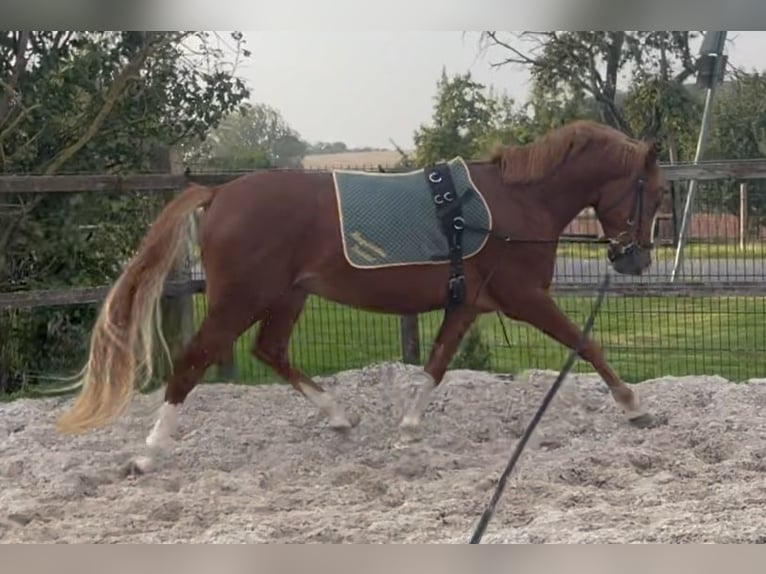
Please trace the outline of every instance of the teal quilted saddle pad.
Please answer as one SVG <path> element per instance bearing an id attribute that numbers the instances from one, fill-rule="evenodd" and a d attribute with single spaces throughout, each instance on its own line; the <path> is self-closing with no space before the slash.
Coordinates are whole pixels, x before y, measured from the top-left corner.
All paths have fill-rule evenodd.
<path id="1" fill-rule="evenodd" d="M 338 170 L 333 171 L 345 257 L 352 266 L 366 269 L 418 264 L 446 264 L 448 255 L 448 244 L 441 228 L 424 169 L 401 173 L 373 173 L 360 171 Z M 491 229 L 491 213 L 484 198 L 471 180 L 466 164 L 458 157 L 448 162 L 456 193 L 463 198 L 462 210 L 467 228 L 474 227 L 484 230 Z M 488 239 L 485 232 L 466 229 L 463 234 L 463 250 L 465 258 L 472 257 L 482 249 Z"/>

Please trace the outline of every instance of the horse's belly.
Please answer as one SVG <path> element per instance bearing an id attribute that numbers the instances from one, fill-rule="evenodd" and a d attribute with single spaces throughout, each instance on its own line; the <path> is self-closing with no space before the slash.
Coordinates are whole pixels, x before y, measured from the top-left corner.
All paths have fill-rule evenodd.
<path id="1" fill-rule="evenodd" d="M 446 268 L 433 268 L 429 269 L 420 267 L 412 269 L 405 268 L 363 271 L 357 270 L 329 277 L 317 276 L 303 278 L 300 284 L 310 292 L 333 302 L 371 311 L 401 315 L 427 312 L 443 308 L 446 302 L 448 273 Z M 496 308 L 495 304 L 484 291 L 478 293 L 479 278 L 469 276 L 466 302 L 478 307 L 482 311 L 490 311 Z"/>
<path id="2" fill-rule="evenodd" d="M 440 307 L 442 302 L 439 296 L 421 288 L 404 285 L 361 283 L 328 281 L 323 279 L 310 279 L 303 284 L 313 294 L 334 302 L 371 311 L 395 314 L 405 314 L 425 312 Z"/>

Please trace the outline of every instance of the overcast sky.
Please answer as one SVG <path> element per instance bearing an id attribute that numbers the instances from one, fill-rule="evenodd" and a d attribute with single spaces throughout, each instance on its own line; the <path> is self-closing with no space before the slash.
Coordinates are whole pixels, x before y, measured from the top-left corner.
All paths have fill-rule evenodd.
<path id="1" fill-rule="evenodd" d="M 524 100 L 528 89 L 528 76 L 520 69 L 508 66 L 493 69 L 489 63 L 498 59 L 500 53 L 481 54 L 477 32 L 444 31 L 315 31 L 245 31 L 248 48 L 253 52 L 250 61 L 240 71 L 252 87 L 252 101 L 266 103 L 278 109 L 293 128 L 309 141 L 342 141 L 351 147 L 360 146 L 391 147 L 389 137 L 405 148 L 411 148 L 413 131 L 431 116 L 436 83 L 444 66 L 448 73 L 471 71 L 476 80 L 505 91 L 519 101 Z M 766 68 L 766 31 L 729 32 L 727 51 L 731 64 L 749 69 Z"/>

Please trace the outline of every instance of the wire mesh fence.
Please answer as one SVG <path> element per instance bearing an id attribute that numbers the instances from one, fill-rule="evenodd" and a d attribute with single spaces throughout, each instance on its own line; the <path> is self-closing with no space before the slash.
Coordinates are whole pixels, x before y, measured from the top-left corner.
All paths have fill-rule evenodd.
<path id="1" fill-rule="evenodd" d="M 766 306 L 763 296 L 766 275 L 766 191 L 761 181 L 751 181 L 745 190 L 737 181 L 700 181 L 681 269 L 672 290 L 667 287 L 675 259 L 677 235 L 685 197 L 684 186 L 678 186 L 675 201 L 666 205 L 656 227 L 654 263 L 643 277 L 615 276 L 593 332 L 616 371 L 628 382 L 666 375 L 715 374 L 734 380 L 766 376 Z M 110 285 L 168 196 L 164 193 L 98 192 L 56 194 L 36 213 L 29 246 L 14 246 L 26 256 L 16 257 L 5 271 L 5 278 L 0 293 L 39 289 L 43 279 L 55 274 L 58 288 Z M 53 308 L 7 308 L 0 310 L 0 391 L 74 375 L 82 366 L 98 304 L 79 304 Z M 400 317 L 354 310 L 311 296 L 291 340 L 290 354 L 294 365 L 310 375 L 328 374 L 381 361 L 403 359 Z M 559 369 L 568 351 L 532 327 L 503 318 L 512 346 L 506 344 L 498 317 L 491 314 L 479 319 L 481 337 L 489 352 L 489 370 L 514 373 L 529 368 Z M 559 247 L 553 286 L 578 285 L 584 288 L 578 293 L 557 292 L 556 300 L 575 323 L 582 323 L 590 309 L 592 293 L 608 264 L 604 245 L 563 240 Z M 237 341 L 234 356 L 238 380 L 256 383 L 277 380 L 274 374 L 250 355 L 255 326 Z M 425 361 L 441 320 L 441 311 L 419 315 L 420 363 Z M 601 233 L 593 214 L 584 213 L 564 232 L 597 236 Z M 14 219 L 33 194 L 20 203 L 0 195 L 0 222 L 4 226 Z M 206 311 L 205 296 L 194 294 L 194 324 L 199 325 Z M 198 260 L 186 271 L 189 278 L 205 278 Z M 222 378 L 214 367 L 205 376 L 210 381 Z M 586 363 L 578 362 L 575 370 L 592 371 Z M 629 291 L 631 286 L 647 287 L 641 293 Z"/>
<path id="2" fill-rule="evenodd" d="M 734 380 L 763 377 L 766 371 L 766 304 L 761 297 L 660 297 L 631 297 L 609 296 L 601 309 L 593 335 L 605 350 L 610 363 L 626 381 L 634 382 L 667 375 L 718 375 Z M 310 374 L 329 374 L 378 362 L 402 359 L 402 342 L 398 317 L 381 315 L 350 309 L 318 299 L 311 299 L 308 304 L 292 338 L 290 356 L 295 366 Z M 558 369 L 566 358 L 567 350 L 534 328 L 488 314 L 479 320 L 482 338 L 490 353 L 489 370 L 513 374 L 529 368 Z M 252 329 L 240 338 L 235 347 L 236 367 L 240 380 L 255 382 L 273 381 L 273 374 L 249 354 L 255 334 Z M 425 360 L 441 319 L 441 313 L 433 312 L 419 316 L 421 363 Z M 561 307 L 575 322 L 582 323 L 590 310 L 591 297 L 559 296 L 557 300 Z M 204 299 L 200 298 L 196 306 L 198 320 L 205 314 Z M 588 363 L 578 362 L 575 370 L 579 372 L 593 371 Z M 505 323 L 511 346 L 505 342 L 501 320 Z M 208 381 L 219 379 L 217 370 L 207 374 Z"/>
<path id="3" fill-rule="evenodd" d="M 678 229 L 683 212 L 683 187 L 656 223 L 653 267 L 641 277 L 613 276 L 617 289 L 606 298 L 592 334 L 606 352 L 608 360 L 624 379 L 632 382 L 668 375 L 718 375 L 734 381 L 766 376 L 766 303 L 762 294 L 766 278 L 766 222 L 761 206 L 766 205 L 766 191 L 760 182 L 742 188 L 738 182 L 700 182 L 673 292 L 667 286 L 676 261 Z M 294 364 L 310 374 L 327 374 L 384 360 L 402 360 L 402 342 L 399 318 L 350 309 L 312 297 L 300 319 L 290 348 Z M 529 368 L 558 369 L 565 359 L 568 351 L 535 328 L 490 314 L 478 320 L 482 338 L 489 351 L 489 369 L 500 372 L 517 372 Z M 592 286 L 593 291 L 608 266 L 604 244 L 563 240 L 559 247 L 553 284 Z M 249 355 L 255 332 L 248 332 L 238 341 L 235 354 L 239 377 L 256 382 L 271 380 L 274 375 Z M 419 315 L 420 363 L 425 361 L 441 320 L 441 311 Z M 559 306 L 579 325 L 590 311 L 592 297 L 562 293 L 555 296 Z M 594 213 L 584 212 L 566 231 L 572 234 L 601 234 Z M 647 287 L 641 294 L 626 294 L 619 289 L 633 285 Z M 204 298 L 199 298 L 196 304 L 197 319 L 204 315 Z M 593 367 L 582 361 L 577 364 L 575 371 L 591 371 Z M 500 321 L 504 322 L 512 346 L 507 345 Z"/>

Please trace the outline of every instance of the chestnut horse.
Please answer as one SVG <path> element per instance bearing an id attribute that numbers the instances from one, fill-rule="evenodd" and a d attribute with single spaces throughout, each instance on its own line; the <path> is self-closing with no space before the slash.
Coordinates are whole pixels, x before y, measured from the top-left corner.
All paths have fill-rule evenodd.
<path id="1" fill-rule="evenodd" d="M 137 470 L 147 470 L 156 454 L 170 448 L 178 423 L 178 409 L 209 367 L 254 323 L 261 322 L 251 352 L 317 407 L 333 429 L 344 430 L 356 423 L 328 392 L 288 361 L 288 339 L 310 293 L 355 308 L 400 315 L 443 309 L 449 262 L 362 270 L 350 265 L 344 256 L 333 174 L 293 170 L 269 170 L 248 174 L 214 188 L 192 184 L 169 203 L 153 223 L 136 254 L 110 290 L 93 331 L 89 358 L 74 405 L 58 419 L 58 431 L 74 433 L 110 424 L 126 408 L 134 390 L 150 378 L 153 353 L 153 323 L 166 276 L 187 233 L 189 216 L 202 207 L 199 236 L 209 310 L 198 332 L 174 360 L 157 420 L 146 440 L 150 454 L 135 461 Z M 466 295 L 461 305 L 446 313 L 423 371 L 421 387 L 399 423 L 403 435 L 417 430 L 432 391 L 440 382 L 467 328 L 479 314 L 496 311 L 533 326 L 570 349 L 575 347 L 582 331 L 563 314 L 550 295 L 558 239 L 569 222 L 588 205 L 594 208 L 608 241 L 607 255 L 616 273 L 640 275 L 651 263 L 651 228 L 664 185 L 654 145 L 594 122 L 577 121 L 553 130 L 529 145 L 500 147 L 490 160 L 466 162 L 472 181 L 481 192 L 492 213 L 492 229 L 482 251 L 464 261 Z M 641 427 L 651 424 L 652 418 L 642 407 L 637 396 L 610 367 L 598 345 L 588 338 L 580 355 L 596 369 L 631 423 Z"/>

